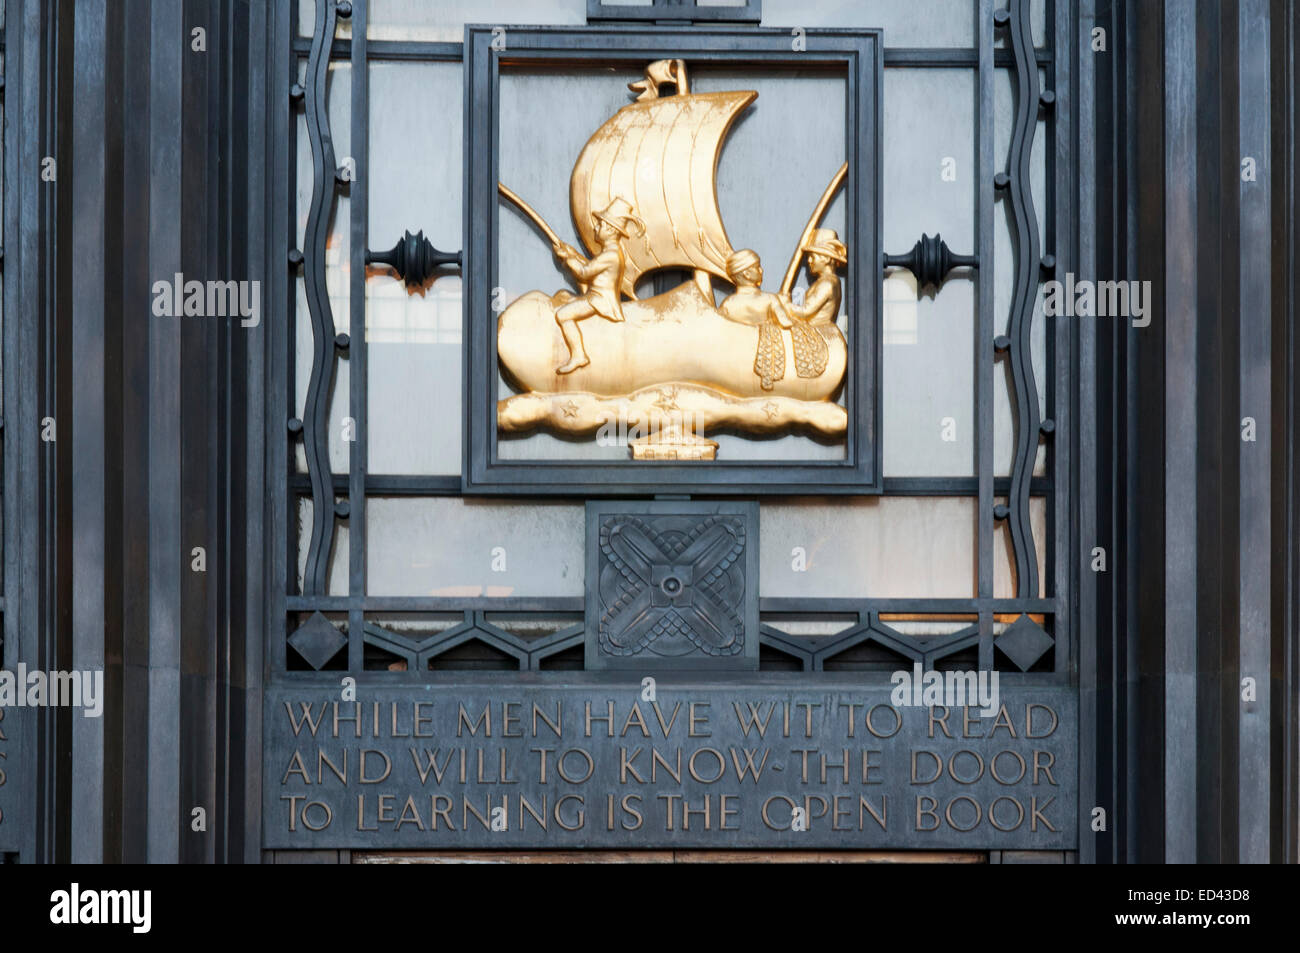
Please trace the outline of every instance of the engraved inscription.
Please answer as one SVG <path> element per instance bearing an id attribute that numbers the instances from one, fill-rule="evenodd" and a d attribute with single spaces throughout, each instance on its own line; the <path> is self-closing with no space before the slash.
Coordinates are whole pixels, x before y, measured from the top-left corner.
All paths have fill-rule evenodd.
<path id="1" fill-rule="evenodd" d="M 981 717 L 978 708 L 893 707 L 886 689 L 863 689 L 846 682 L 812 690 L 755 684 L 679 683 L 660 677 L 655 700 L 642 700 L 639 682 L 516 687 L 503 693 L 500 683 L 457 685 L 455 693 L 435 690 L 413 701 L 410 692 L 391 685 L 366 688 L 366 701 L 342 702 L 325 689 L 277 688 L 267 693 L 267 764 L 264 811 L 271 848 L 722 847 L 788 848 L 1073 849 L 1077 844 L 1077 703 L 1066 688 L 1007 691 L 994 715 Z"/>

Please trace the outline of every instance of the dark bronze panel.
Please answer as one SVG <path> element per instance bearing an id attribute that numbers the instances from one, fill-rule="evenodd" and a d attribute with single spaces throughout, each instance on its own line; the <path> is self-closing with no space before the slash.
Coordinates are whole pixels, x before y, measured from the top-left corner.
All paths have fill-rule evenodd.
<path id="1" fill-rule="evenodd" d="M 562 681 L 514 678 L 400 685 L 362 681 L 353 701 L 342 701 L 338 683 L 312 675 L 310 684 L 278 685 L 266 691 L 265 847 L 269 849 L 620 848 L 870 848 L 1074 850 L 1077 842 L 1076 700 L 1071 689 L 1003 687 L 998 712 L 981 719 L 977 708 L 893 707 L 888 686 L 863 688 L 860 679 L 832 678 L 813 687 L 794 678 L 708 679 L 683 675 L 658 678 L 652 702 L 640 676 L 576 674 Z M 795 807 L 804 811 L 805 830 L 794 829 Z"/>
<path id="2" fill-rule="evenodd" d="M 633 669 L 651 674 L 650 668 L 758 669 L 758 504 L 754 502 L 595 502 L 587 504 L 587 614 L 586 669 Z"/>

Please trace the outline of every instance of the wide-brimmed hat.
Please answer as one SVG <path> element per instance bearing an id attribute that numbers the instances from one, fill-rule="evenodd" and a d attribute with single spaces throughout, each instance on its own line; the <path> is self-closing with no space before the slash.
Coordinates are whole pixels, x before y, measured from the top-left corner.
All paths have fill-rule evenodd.
<path id="1" fill-rule="evenodd" d="M 843 264 L 847 262 L 847 249 L 844 243 L 839 240 L 835 230 L 819 228 L 814 230 L 808 242 L 801 247 L 803 251 L 822 255 Z"/>
<path id="2" fill-rule="evenodd" d="M 635 216 L 631 204 L 621 197 L 615 197 L 604 210 L 593 212 L 593 218 L 601 220 L 613 227 L 625 238 L 632 236 L 629 226 L 635 226 L 635 234 L 639 236 L 644 233 L 645 227 L 641 219 Z"/>

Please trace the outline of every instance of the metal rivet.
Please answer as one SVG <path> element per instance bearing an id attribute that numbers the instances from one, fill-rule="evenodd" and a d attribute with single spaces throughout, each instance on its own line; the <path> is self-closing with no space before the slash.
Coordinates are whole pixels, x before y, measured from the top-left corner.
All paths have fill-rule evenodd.
<path id="1" fill-rule="evenodd" d="M 993 513 L 995 519 L 1002 520 L 1007 518 L 1009 514 L 1009 509 L 1007 505 L 1003 504 L 997 504 L 994 506 Z"/>
<path id="2" fill-rule="evenodd" d="M 301 100 L 305 95 L 305 89 L 303 85 L 295 82 L 290 88 L 290 96 L 291 100 L 296 101 Z"/>
<path id="3" fill-rule="evenodd" d="M 1049 109 L 1054 105 L 1056 98 L 1055 93 L 1051 90 L 1043 90 L 1040 94 L 1040 102 L 1042 106 Z"/>
<path id="4" fill-rule="evenodd" d="M 1010 338 L 1006 335 L 1001 335 L 994 338 L 994 347 L 996 351 L 1003 352 L 1009 350 L 1010 344 Z"/>
<path id="5" fill-rule="evenodd" d="M 300 249 L 294 248 L 288 252 L 288 259 L 291 265 L 297 266 L 302 264 L 304 260 L 303 252 Z"/>
<path id="6" fill-rule="evenodd" d="M 993 16 L 994 24 L 999 27 L 1007 25 L 1010 21 L 1011 16 L 1009 9 L 999 9 L 994 12 Z"/>
<path id="7" fill-rule="evenodd" d="M 335 503 L 334 510 L 336 516 L 342 519 L 347 519 L 350 514 L 350 505 L 348 501 L 344 500 L 340 500 Z"/>
<path id="8" fill-rule="evenodd" d="M 290 433 L 295 435 L 300 434 L 303 430 L 303 423 L 301 419 L 295 417 L 290 419 L 288 422 L 287 427 Z"/>
<path id="9" fill-rule="evenodd" d="M 999 172 L 994 177 L 994 184 L 997 189 L 1005 189 L 1009 187 L 1010 181 L 1010 176 L 1005 172 Z"/>
<path id="10" fill-rule="evenodd" d="M 352 13 L 352 4 L 347 0 L 341 0 L 337 7 L 338 15 L 343 18 L 349 18 Z"/>
<path id="11" fill-rule="evenodd" d="M 340 333 L 336 335 L 335 342 L 336 347 L 341 350 L 348 350 L 350 343 L 350 336 L 346 333 Z"/>
<path id="12" fill-rule="evenodd" d="M 1040 264 L 1043 271 L 1050 273 L 1054 271 L 1056 264 L 1056 260 L 1054 255 L 1048 254 L 1042 257 Z"/>
<path id="13" fill-rule="evenodd" d="M 1052 434 L 1055 429 L 1055 422 L 1050 418 L 1045 418 L 1040 425 L 1040 431 L 1044 434 Z"/>

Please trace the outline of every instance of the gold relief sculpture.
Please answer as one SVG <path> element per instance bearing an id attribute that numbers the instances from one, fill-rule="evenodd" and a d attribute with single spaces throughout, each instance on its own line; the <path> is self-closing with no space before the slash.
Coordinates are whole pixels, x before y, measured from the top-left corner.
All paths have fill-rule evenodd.
<path id="1" fill-rule="evenodd" d="M 847 249 L 833 230 L 818 227 L 827 206 L 847 176 L 843 165 L 825 191 L 800 238 L 779 293 L 762 291 L 762 264 L 753 250 L 731 248 L 717 202 L 715 172 L 721 146 L 736 117 L 758 96 L 753 90 L 691 94 L 683 60 L 661 60 L 647 66 L 644 79 L 628 85 L 640 95 L 601 126 L 581 151 L 570 179 L 570 208 L 586 256 L 558 236 L 528 204 L 501 183 L 500 192 L 544 231 L 562 268 L 573 277 L 578 291 L 528 292 L 499 316 L 497 349 L 503 375 L 521 392 L 498 402 L 498 431 L 520 432 L 543 426 L 564 434 L 592 434 L 616 422 L 649 436 L 629 442 L 634 459 L 713 460 L 717 445 L 701 431 L 727 429 L 763 435 L 802 429 L 833 438 L 847 432 L 847 411 L 833 400 L 847 372 L 847 342 L 836 325 L 842 294 L 836 269 L 847 263 Z M 637 301 L 634 288 L 641 274 L 667 268 L 691 270 L 693 278 L 660 295 Z M 805 255 L 815 280 L 800 304 L 789 292 Z M 736 290 L 715 306 L 712 276 L 729 281 Z"/>

